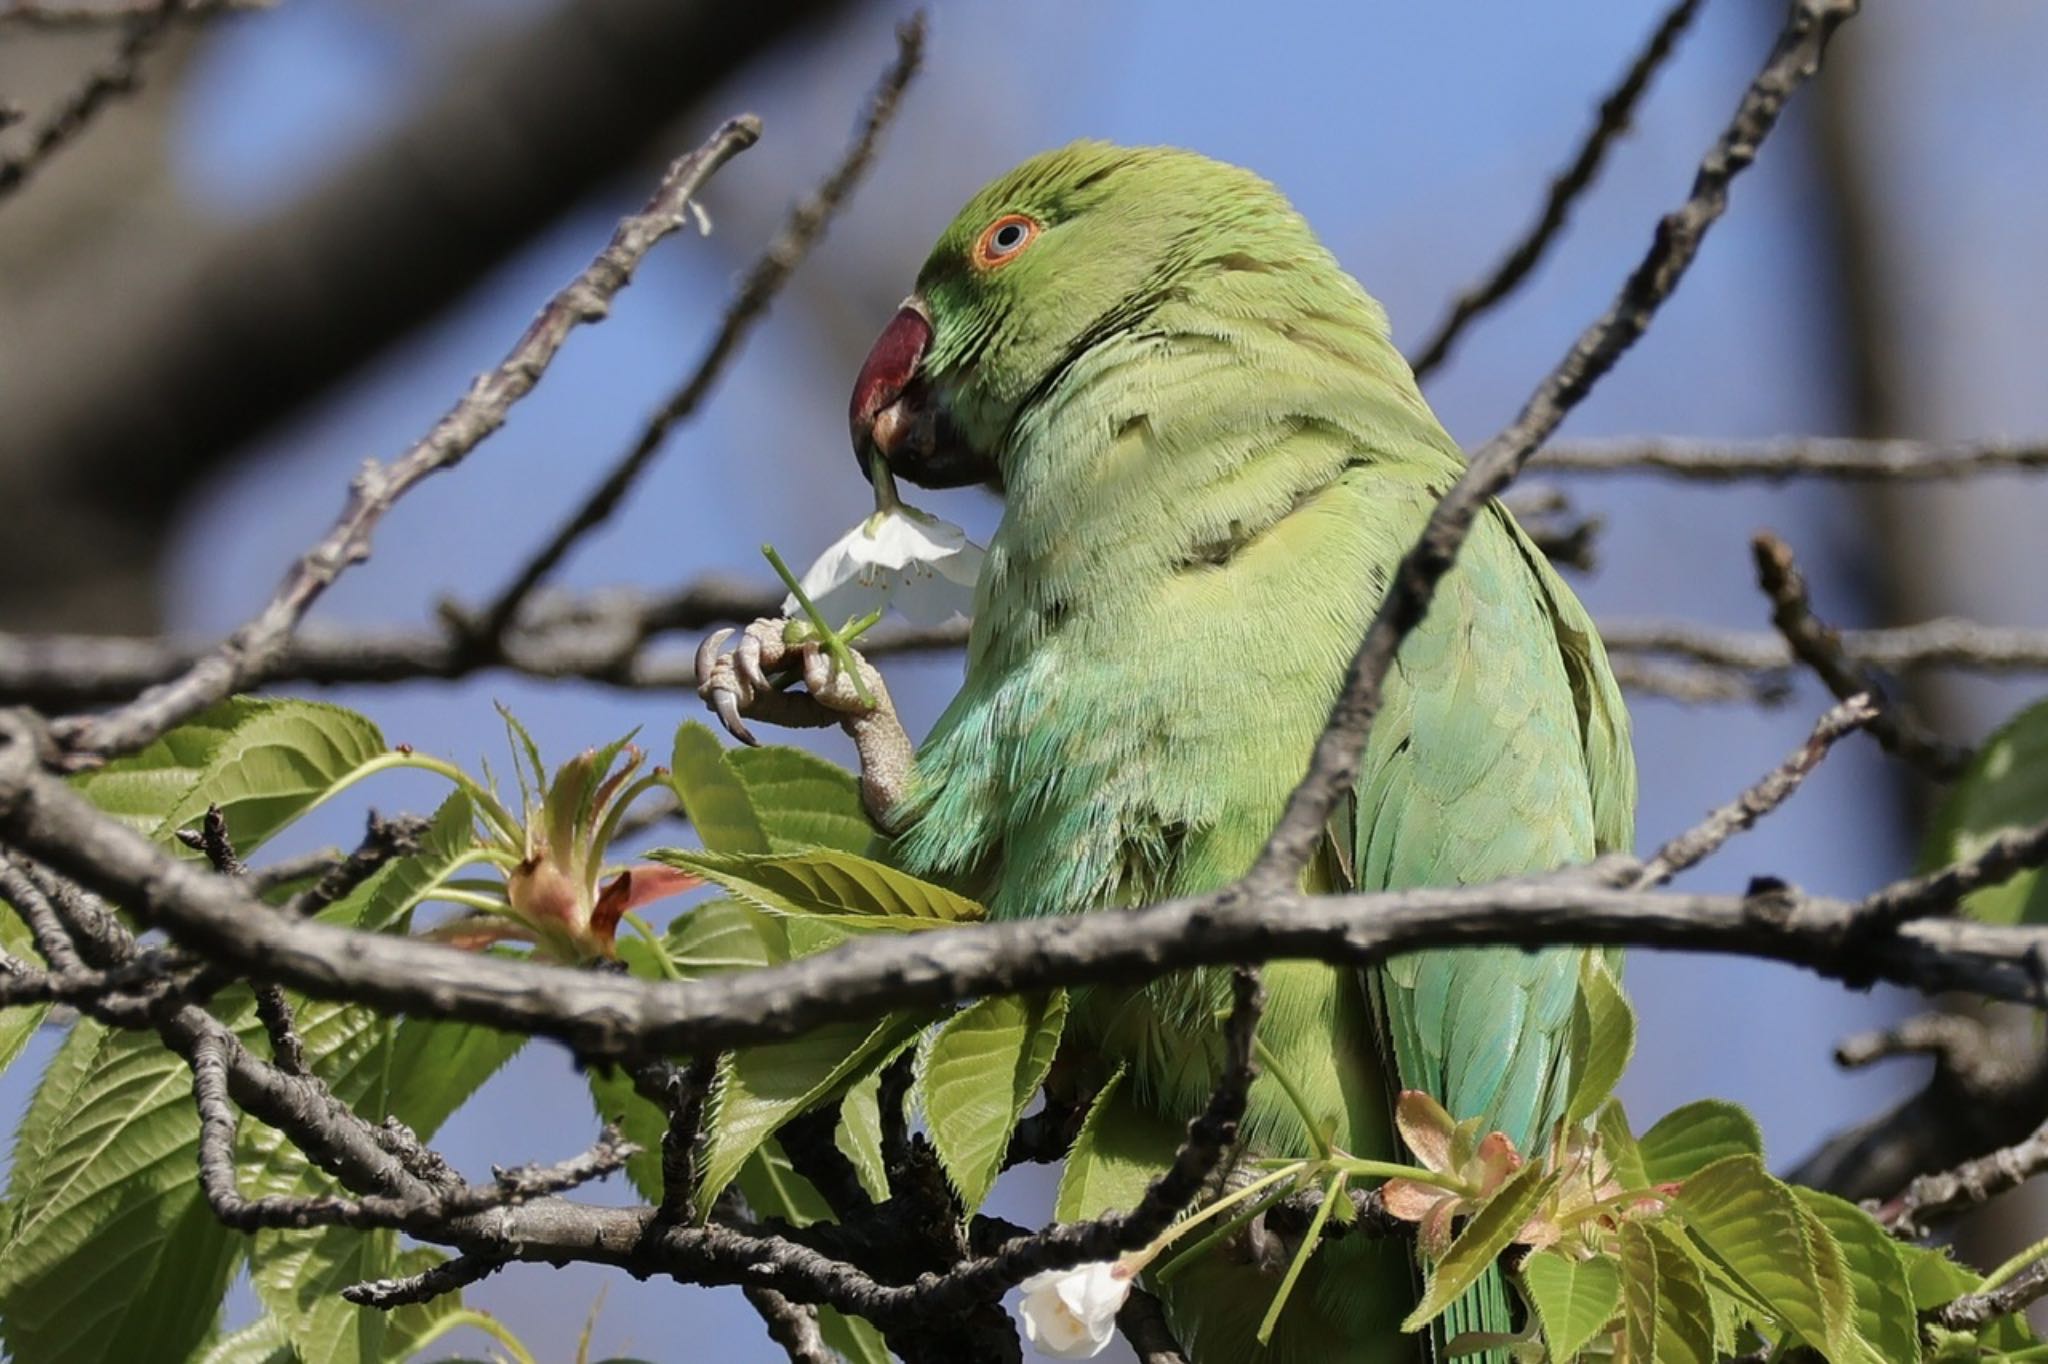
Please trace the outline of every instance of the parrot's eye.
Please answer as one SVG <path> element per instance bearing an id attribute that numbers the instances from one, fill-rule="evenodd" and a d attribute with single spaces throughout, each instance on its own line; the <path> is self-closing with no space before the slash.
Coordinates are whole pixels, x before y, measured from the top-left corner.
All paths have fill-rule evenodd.
<path id="1" fill-rule="evenodd" d="M 991 268 L 1005 263 L 1016 255 L 1035 238 L 1040 229 L 1038 222 L 1027 215 L 1014 213 L 1002 216 L 990 224 L 981 235 L 974 249 L 975 263 L 983 268 Z"/>

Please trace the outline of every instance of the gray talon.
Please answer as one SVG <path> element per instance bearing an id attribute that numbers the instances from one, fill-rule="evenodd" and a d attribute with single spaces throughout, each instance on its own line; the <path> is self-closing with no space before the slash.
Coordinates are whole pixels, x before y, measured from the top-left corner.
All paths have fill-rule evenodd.
<path id="1" fill-rule="evenodd" d="M 761 667 L 762 643 L 751 630 L 743 635 L 733 654 L 734 666 L 739 675 L 757 690 L 764 692 L 774 690 Z"/>
<path id="2" fill-rule="evenodd" d="M 758 741 L 745 724 L 740 714 L 736 695 L 728 689 L 721 687 L 711 690 L 710 699 L 722 723 L 731 735 L 748 746 L 758 746 Z"/>
<path id="3" fill-rule="evenodd" d="M 725 640 L 735 633 L 734 628 L 728 627 L 714 632 L 701 642 L 696 652 L 694 662 L 696 674 L 700 684 L 707 679 L 716 663 L 719 652 Z"/>

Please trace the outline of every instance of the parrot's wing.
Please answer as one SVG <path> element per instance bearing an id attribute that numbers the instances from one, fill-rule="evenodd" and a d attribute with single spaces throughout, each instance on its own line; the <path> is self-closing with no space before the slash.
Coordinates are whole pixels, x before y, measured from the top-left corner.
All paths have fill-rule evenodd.
<path id="1" fill-rule="evenodd" d="M 1354 856 L 1357 882 L 1364 889 L 1480 883 L 1590 859 L 1628 816 L 1627 735 L 1592 629 L 1560 583 L 1553 586 L 1506 513 L 1494 505 L 1485 514 L 1419 628 L 1405 641 L 1390 678 L 1359 781 Z M 1479 1117 L 1530 1152 L 1545 1135 L 1561 1100 L 1562 1053 L 1576 990 L 1578 952 L 1501 947 L 1422 952 L 1398 957 L 1381 968 L 1378 985 L 1401 1084 L 1436 1095 L 1456 1118 Z M 1572 616 L 1560 617 L 1559 600 L 1571 602 Z"/>
<path id="2" fill-rule="evenodd" d="M 1632 824 L 1633 778 L 1625 715 L 1589 620 L 1503 508 L 1488 507 L 1424 620 L 1398 653 L 1359 778 L 1352 854 L 1357 884 L 1366 889 L 1479 883 L 1590 859 L 1597 849 L 1626 844 Z M 1535 1150 L 1559 1115 L 1565 1092 L 1566 1040 L 1577 989 L 1581 950 L 1493 947 L 1411 953 L 1386 962 L 1371 980 L 1401 1086 L 1430 1092 L 1458 1119 L 1481 1118 L 1483 1130 L 1503 1130 L 1525 1154 Z M 1497 1268 L 1454 1302 L 1432 1332 L 1432 1359 L 1462 1333 L 1508 1331 L 1514 1318 Z M 1475 1358 L 1491 1364 L 1506 1357 L 1491 1350 Z"/>

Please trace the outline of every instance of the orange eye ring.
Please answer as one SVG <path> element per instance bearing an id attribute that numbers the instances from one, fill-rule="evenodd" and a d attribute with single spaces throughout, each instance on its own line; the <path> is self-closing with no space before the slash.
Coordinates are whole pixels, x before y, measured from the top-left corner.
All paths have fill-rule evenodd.
<path id="1" fill-rule="evenodd" d="M 973 249 L 973 264 L 984 270 L 994 269 L 1008 263 L 1036 238 L 1041 229 L 1036 219 L 1021 213 L 1010 213 L 1002 216 L 990 223 L 977 240 Z"/>

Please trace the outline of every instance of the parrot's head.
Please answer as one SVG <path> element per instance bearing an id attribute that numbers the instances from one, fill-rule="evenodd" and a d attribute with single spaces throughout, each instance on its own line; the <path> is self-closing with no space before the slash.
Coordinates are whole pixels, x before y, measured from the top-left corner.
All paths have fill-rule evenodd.
<path id="1" fill-rule="evenodd" d="M 928 488 L 1004 482 L 1008 435 L 1019 413 L 1087 349 L 1133 324 L 1207 270 L 1256 268 L 1323 255 L 1306 227 L 1275 189 L 1248 171 L 1181 150 L 1079 142 L 1028 160 L 977 192 L 940 237 L 909 296 L 881 334 L 859 372 L 849 406 L 853 446 L 864 473 L 878 450 L 894 472 Z"/>

